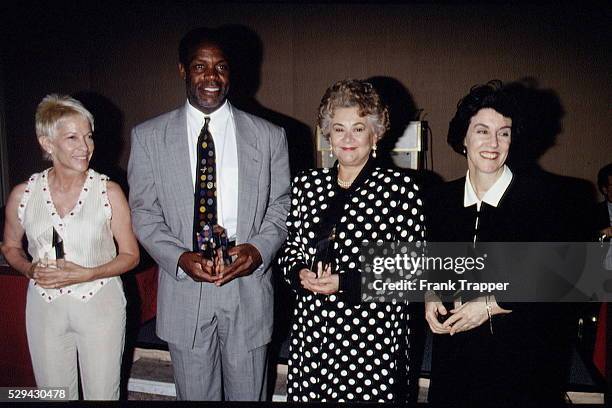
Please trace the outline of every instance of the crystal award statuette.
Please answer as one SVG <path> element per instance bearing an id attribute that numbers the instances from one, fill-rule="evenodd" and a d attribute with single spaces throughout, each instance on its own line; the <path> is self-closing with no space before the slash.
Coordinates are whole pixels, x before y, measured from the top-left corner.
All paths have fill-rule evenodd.
<path id="1" fill-rule="evenodd" d="M 64 260 L 65 256 L 64 251 L 63 239 L 56 230 L 57 229 L 53 228 L 52 243 L 52 247 L 55 253 L 56 264 L 58 268 L 62 268 L 64 265 Z"/>

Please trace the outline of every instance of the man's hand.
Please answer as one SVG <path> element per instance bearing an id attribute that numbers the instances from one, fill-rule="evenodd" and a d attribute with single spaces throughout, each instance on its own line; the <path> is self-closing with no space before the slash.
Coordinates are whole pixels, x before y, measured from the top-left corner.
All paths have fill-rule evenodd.
<path id="1" fill-rule="evenodd" d="M 203 258 L 201 254 L 196 252 L 185 252 L 179 257 L 178 266 L 196 282 L 206 282 L 213 283 L 220 279 L 220 276 L 214 274 L 213 261 Z"/>
<path id="2" fill-rule="evenodd" d="M 218 287 L 236 278 L 249 275 L 262 264 L 262 260 L 261 255 L 255 246 L 251 244 L 245 243 L 236 246 L 228 250 L 228 255 L 237 257 L 233 263 L 228 266 L 224 266 L 222 262 L 219 265 L 219 279 L 215 282 Z"/>

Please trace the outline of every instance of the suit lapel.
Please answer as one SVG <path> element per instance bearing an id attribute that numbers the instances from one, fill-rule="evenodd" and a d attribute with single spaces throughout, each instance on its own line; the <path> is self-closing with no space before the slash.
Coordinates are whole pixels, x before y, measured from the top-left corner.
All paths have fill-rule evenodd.
<path id="1" fill-rule="evenodd" d="M 184 106 L 177 110 L 175 115 L 169 120 L 165 134 L 165 146 L 173 164 L 162 170 L 170 174 L 169 180 L 175 180 L 178 193 L 174 198 L 182 219 L 192 221 L 185 227 L 190 227 L 193 223 L 193 200 L 186 197 L 194 198 L 194 187 L 192 179 L 189 149 L 189 141 L 186 120 L 186 112 Z"/>
<path id="2" fill-rule="evenodd" d="M 238 243 L 243 243 L 249 238 L 249 234 L 254 220 L 258 197 L 258 184 L 261 171 L 261 154 L 257 147 L 256 127 L 251 118 L 243 112 L 235 108 L 231 107 L 235 125 L 239 175 L 238 198 L 238 214 L 237 237 Z"/>

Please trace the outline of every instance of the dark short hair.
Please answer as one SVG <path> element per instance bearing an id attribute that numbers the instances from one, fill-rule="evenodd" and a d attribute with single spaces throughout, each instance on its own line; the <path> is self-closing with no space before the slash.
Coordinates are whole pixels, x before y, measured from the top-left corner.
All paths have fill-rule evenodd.
<path id="1" fill-rule="evenodd" d="M 223 36 L 220 34 L 219 30 L 206 27 L 199 27 L 190 31 L 184 35 L 179 44 L 178 52 L 179 56 L 179 62 L 185 66 L 188 66 L 191 61 L 191 58 L 196 49 L 203 43 L 211 43 L 219 46 L 227 57 L 227 54 L 223 40 Z"/>
<path id="2" fill-rule="evenodd" d="M 478 113 L 481 109 L 490 108 L 494 110 L 505 117 L 512 119 L 512 138 L 518 137 L 520 133 L 521 116 L 519 107 L 515 99 L 499 80 L 491 80 L 485 84 L 475 85 L 471 88 L 469 93 L 460 100 L 457 105 L 457 112 L 450 122 L 447 139 L 448 144 L 458 153 L 465 155 L 463 142 L 467 133 L 471 118 Z"/>
<path id="3" fill-rule="evenodd" d="M 603 193 L 602 188 L 605 186 L 607 186 L 609 177 L 612 176 L 612 163 L 609 163 L 600 169 L 597 176 L 597 183 L 599 188 Z"/>

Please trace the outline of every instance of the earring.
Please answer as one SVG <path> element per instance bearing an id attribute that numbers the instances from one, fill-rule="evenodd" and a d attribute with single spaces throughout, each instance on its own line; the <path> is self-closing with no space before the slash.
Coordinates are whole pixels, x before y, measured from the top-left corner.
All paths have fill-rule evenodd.
<path id="1" fill-rule="evenodd" d="M 329 158 L 333 158 L 333 146 L 330 145 L 329 156 Z"/>
<path id="2" fill-rule="evenodd" d="M 465 147 L 463 147 L 462 151 L 463 155 L 467 155 L 467 151 Z"/>
<path id="3" fill-rule="evenodd" d="M 376 150 L 377 152 L 377 146 L 378 145 L 374 144 L 372 149 L 373 149 L 372 157 L 375 158 L 377 157 Z"/>

